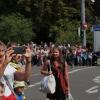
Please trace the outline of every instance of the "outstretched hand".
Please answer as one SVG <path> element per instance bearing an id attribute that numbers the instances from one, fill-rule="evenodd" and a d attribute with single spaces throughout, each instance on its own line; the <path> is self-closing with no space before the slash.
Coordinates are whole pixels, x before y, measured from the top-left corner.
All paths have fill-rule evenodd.
<path id="1" fill-rule="evenodd" d="M 26 57 L 26 62 L 31 62 L 32 54 L 32 50 L 28 47 L 27 46 L 26 53 L 24 55 L 25 59 Z"/>

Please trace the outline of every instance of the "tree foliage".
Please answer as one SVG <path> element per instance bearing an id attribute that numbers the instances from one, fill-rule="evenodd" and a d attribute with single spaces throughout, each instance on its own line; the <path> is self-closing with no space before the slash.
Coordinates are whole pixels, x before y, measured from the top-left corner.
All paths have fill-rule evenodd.
<path id="1" fill-rule="evenodd" d="M 22 15 L 13 13 L 12 14 L 5 16 L 1 16 L 0 21 L 1 19 L 0 24 L 0 39 L 7 42 L 8 41 L 15 41 L 20 43 L 21 42 L 27 42 L 31 40 L 33 36 L 34 37 L 35 36 L 32 31 L 32 24 L 30 20 L 29 19 L 25 19 Z"/>
<path id="2" fill-rule="evenodd" d="M 41 41 L 48 41 L 61 42 L 65 41 L 67 42 L 71 42 L 75 41 L 75 42 L 79 41 L 79 39 L 77 35 L 78 30 L 77 32 L 78 27 L 80 27 L 81 19 L 81 15 L 80 11 L 81 7 L 80 4 L 80 0 L 0 0 L 0 13 L 1 19 L 0 23 L 0 39 L 6 41 L 10 41 L 12 37 L 13 40 L 24 42 L 31 40 L 40 42 Z M 91 3 L 91 0 L 86 0 L 85 5 L 86 3 L 86 21 L 89 26 L 93 26 L 91 25 L 95 23 L 94 15 L 93 3 Z M 88 31 L 90 34 L 89 27 L 88 29 L 87 33 Z M 3 38 L 1 38 L 2 37 L 3 35 Z M 33 37 L 36 36 L 35 38 Z M 89 36 L 88 34 L 87 36 Z M 24 38 L 21 38 L 22 37 Z"/>

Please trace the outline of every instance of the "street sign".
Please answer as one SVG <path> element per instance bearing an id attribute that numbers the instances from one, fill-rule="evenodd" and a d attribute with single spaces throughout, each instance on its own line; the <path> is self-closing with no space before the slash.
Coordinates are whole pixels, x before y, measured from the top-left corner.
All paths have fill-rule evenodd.
<path id="1" fill-rule="evenodd" d="M 100 25 L 94 25 L 93 28 L 93 37 L 94 43 L 93 44 L 94 50 L 95 52 L 100 51 Z"/>
<path id="2" fill-rule="evenodd" d="M 100 31 L 100 25 L 94 25 L 93 27 L 93 31 Z"/>

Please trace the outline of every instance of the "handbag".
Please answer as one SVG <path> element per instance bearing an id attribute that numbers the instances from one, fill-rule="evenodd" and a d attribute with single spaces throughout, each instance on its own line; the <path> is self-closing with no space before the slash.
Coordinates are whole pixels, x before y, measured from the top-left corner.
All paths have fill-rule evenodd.
<path id="1" fill-rule="evenodd" d="M 51 93 L 51 94 L 55 93 L 56 85 L 56 83 L 55 78 L 53 74 L 46 76 L 42 79 L 40 86 L 40 91 L 41 91 L 45 93 Z M 51 63 L 50 65 L 49 68 L 50 66 L 50 70 L 52 73 L 51 68 Z"/>

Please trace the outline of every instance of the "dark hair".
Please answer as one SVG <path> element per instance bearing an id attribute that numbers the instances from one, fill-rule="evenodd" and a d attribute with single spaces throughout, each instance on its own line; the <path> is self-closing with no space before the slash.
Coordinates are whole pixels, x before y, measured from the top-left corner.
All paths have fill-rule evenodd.
<path id="1" fill-rule="evenodd" d="M 1 41 L 0 42 L 0 46 L 3 50 L 4 51 L 8 50 L 7 49 L 5 44 Z"/>
<path id="2" fill-rule="evenodd" d="M 0 42 L 0 46 L 4 46 L 2 47 L 6 48 L 6 46 L 1 40 Z"/>
<path id="3" fill-rule="evenodd" d="M 16 46 L 17 45 L 16 42 L 8 42 L 7 44 L 7 48 L 14 46 L 12 45 Z"/>
<path id="4" fill-rule="evenodd" d="M 65 64 L 65 60 L 62 54 L 62 52 L 60 48 L 59 47 L 55 47 L 53 48 L 51 53 L 55 51 L 53 50 L 58 50 L 60 54 L 58 59 L 57 60 L 60 64 L 60 68 L 61 66 L 64 70 Z M 54 56 L 51 54 L 51 57 L 50 60 L 52 64 L 55 60 Z"/>
<path id="5" fill-rule="evenodd" d="M 60 55 L 59 56 L 58 61 L 61 62 L 62 62 L 62 56 L 63 58 L 62 53 L 62 52 L 60 48 L 58 47 L 54 47 L 51 52 L 51 59 L 53 61 L 55 61 L 55 59 L 53 55 L 52 54 L 55 50 L 58 50 Z"/>

